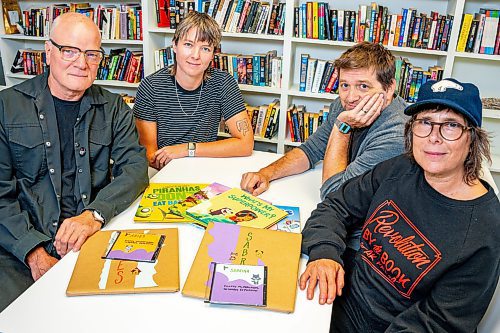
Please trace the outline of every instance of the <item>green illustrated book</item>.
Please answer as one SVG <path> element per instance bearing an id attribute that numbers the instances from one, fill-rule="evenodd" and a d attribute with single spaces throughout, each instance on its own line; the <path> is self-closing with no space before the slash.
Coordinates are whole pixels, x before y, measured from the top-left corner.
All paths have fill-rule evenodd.
<path id="1" fill-rule="evenodd" d="M 200 225 L 205 228 L 205 226 L 199 223 L 188 215 L 186 211 L 190 208 L 195 206 L 216 196 L 230 189 L 230 188 L 224 185 L 214 182 L 201 190 L 189 196 L 184 200 L 170 207 L 170 212 L 176 215 L 181 216 L 193 223 Z"/>
<path id="2" fill-rule="evenodd" d="M 145 191 L 142 197 L 138 208 L 134 217 L 134 222 L 154 222 L 158 223 L 165 222 L 190 222 L 191 220 L 185 218 L 185 217 L 174 214 L 170 211 L 170 207 L 185 199 L 189 196 L 207 186 L 209 184 L 187 183 L 152 183 Z"/>
<path id="3" fill-rule="evenodd" d="M 285 211 L 274 206 L 238 188 L 233 188 L 213 198 L 187 210 L 187 214 L 198 221 L 202 225 L 206 227 L 209 222 L 219 222 L 264 229 L 270 227 L 288 215 Z"/>

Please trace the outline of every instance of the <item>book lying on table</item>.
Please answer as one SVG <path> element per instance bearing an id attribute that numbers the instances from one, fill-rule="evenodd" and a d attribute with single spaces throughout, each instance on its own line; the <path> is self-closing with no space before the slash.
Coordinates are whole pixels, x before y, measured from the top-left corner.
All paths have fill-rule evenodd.
<path id="1" fill-rule="evenodd" d="M 199 191 L 209 184 L 187 183 L 151 183 L 145 191 L 142 197 L 138 208 L 134 217 L 134 222 L 187 222 L 192 221 L 184 217 L 174 214 L 170 210 L 170 206 L 184 200 L 189 196 Z"/>
<path id="2" fill-rule="evenodd" d="M 301 232 L 301 227 L 300 214 L 299 207 L 290 206 L 274 205 L 277 207 L 285 211 L 288 215 L 283 219 L 268 229 L 272 230 L 276 230 L 288 232 L 299 233 Z"/>
<path id="3" fill-rule="evenodd" d="M 207 201 L 202 202 L 196 206 L 188 209 L 186 214 L 199 221 L 200 225 L 206 226 L 209 222 L 219 222 L 235 224 L 257 228 L 268 228 L 285 217 L 288 213 L 238 188 L 233 188 Z"/>
<path id="4" fill-rule="evenodd" d="M 106 251 L 116 235 L 115 231 L 98 231 L 85 242 L 81 249 L 66 292 L 68 296 L 99 294 L 139 293 L 154 292 L 174 292 L 179 290 L 179 268 L 178 231 L 176 227 L 168 229 L 134 230 L 121 231 L 120 235 L 135 235 L 142 234 L 148 236 L 163 237 L 163 241 L 158 252 L 156 260 L 152 262 L 102 258 L 102 254 Z"/>
<path id="5" fill-rule="evenodd" d="M 282 232 L 264 229 L 259 229 L 232 224 L 222 223 L 209 223 L 202 240 L 182 290 L 182 295 L 205 299 L 206 295 L 206 288 L 210 281 L 209 269 L 212 262 L 224 264 L 250 265 L 267 266 L 267 282 L 266 305 L 263 309 L 275 310 L 285 312 L 293 312 L 295 304 L 301 242 L 301 234 Z"/>
<path id="6" fill-rule="evenodd" d="M 212 262 L 210 269 L 210 282 L 207 286 L 206 293 L 206 302 L 213 303 L 260 306 L 266 306 L 267 280 L 267 267 L 255 265 L 244 265 L 224 264 Z"/>
<path id="7" fill-rule="evenodd" d="M 200 225 L 199 223 L 188 215 L 186 211 L 190 208 L 195 206 L 216 196 L 230 189 L 230 188 L 224 185 L 214 182 L 197 192 L 193 194 L 188 196 L 185 200 L 179 202 L 170 207 L 170 212 L 176 215 L 181 216 L 188 220 L 192 222 Z M 204 224 L 200 226 L 206 227 Z"/>
<path id="8" fill-rule="evenodd" d="M 120 231 L 114 231 L 111 235 L 108 247 L 102 257 L 104 259 L 111 259 L 128 260 L 146 262 L 154 262 L 158 255 L 164 240 L 165 236 L 163 235 L 148 233 L 124 232 Z"/>

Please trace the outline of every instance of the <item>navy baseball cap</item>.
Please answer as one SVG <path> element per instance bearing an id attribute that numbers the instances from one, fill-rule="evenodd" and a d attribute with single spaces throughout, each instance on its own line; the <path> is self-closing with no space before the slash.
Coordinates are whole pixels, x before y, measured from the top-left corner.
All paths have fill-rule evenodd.
<path id="1" fill-rule="evenodd" d="M 452 78 L 447 78 L 440 81 L 428 81 L 420 87 L 418 94 L 417 102 L 407 107 L 404 112 L 407 115 L 411 116 L 425 109 L 426 106 L 436 105 L 441 105 L 446 106 L 463 115 L 475 126 L 481 127 L 482 119 L 482 104 L 478 88 L 473 83 L 464 83 Z"/>

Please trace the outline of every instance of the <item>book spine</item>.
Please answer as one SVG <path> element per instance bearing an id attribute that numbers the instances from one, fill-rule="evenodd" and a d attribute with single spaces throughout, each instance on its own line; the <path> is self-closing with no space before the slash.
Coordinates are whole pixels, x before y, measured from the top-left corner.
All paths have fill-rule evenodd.
<path id="1" fill-rule="evenodd" d="M 397 47 L 398 46 L 402 48 L 405 35 L 406 24 L 408 13 L 408 9 L 404 8 L 406 9 L 403 9 L 402 18 L 400 29 L 400 33 L 398 43 Z"/>
<path id="2" fill-rule="evenodd" d="M 313 83 L 314 76 L 316 68 L 316 65 L 318 60 L 314 58 L 309 58 L 308 60 L 307 71 L 306 82 L 306 86 L 305 91 L 307 92 L 311 92 L 311 90 Z"/>
<path id="3" fill-rule="evenodd" d="M 292 105 L 287 112 L 287 123 L 288 129 L 290 136 L 290 140 L 293 142 L 295 142 L 294 131 L 293 129 L 292 114 L 294 106 L 295 105 Z"/>
<path id="4" fill-rule="evenodd" d="M 312 4 L 312 38 L 314 39 L 318 39 L 319 37 L 319 26 L 318 17 L 319 15 L 318 2 L 314 1 Z"/>
<path id="5" fill-rule="evenodd" d="M 466 47 L 467 41 L 467 40 L 472 23 L 472 18 L 473 18 L 472 14 L 464 14 L 463 17 L 462 21 L 462 25 L 460 31 L 457 47 L 456 51 L 460 52 L 464 52 Z"/>
<path id="6" fill-rule="evenodd" d="M 334 70 L 334 67 L 333 62 L 329 61 L 326 64 L 323 76 L 322 77 L 319 90 L 319 93 L 325 93 L 326 91 L 326 87 L 332 74 Z"/>
<path id="7" fill-rule="evenodd" d="M 253 64 L 252 85 L 256 86 L 260 85 L 260 59 L 259 55 L 253 55 L 252 60 Z"/>
<path id="8" fill-rule="evenodd" d="M 320 86 L 322 77 L 323 77 L 323 73 L 325 69 L 326 64 L 326 60 L 319 59 L 317 62 L 316 70 L 315 70 L 313 82 L 311 89 L 312 94 L 313 93 L 318 93 L 319 91 Z"/>
<path id="9" fill-rule="evenodd" d="M 301 58 L 300 76 L 299 91 L 305 92 L 306 90 L 306 80 L 308 67 L 308 61 L 309 55 L 307 54 L 303 54 L 302 53 Z"/>
<path id="10" fill-rule="evenodd" d="M 339 41 L 343 41 L 344 39 L 344 11 L 342 10 L 338 10 L 337 13 L 337 30 L 338 28 L 337 35 L 337 40 Z"/>
<path id="11" fill-rule="evenodd" d="M 480 47 L 484 29 L 485 19 L 485 14 L 482 14 L 478 13 L 477 16 L 477 18 L 479 22 L 477 35 L 476 40 L 474 44 L 474 47 L 473 52 L 475 53 L 479 53 Z"/>

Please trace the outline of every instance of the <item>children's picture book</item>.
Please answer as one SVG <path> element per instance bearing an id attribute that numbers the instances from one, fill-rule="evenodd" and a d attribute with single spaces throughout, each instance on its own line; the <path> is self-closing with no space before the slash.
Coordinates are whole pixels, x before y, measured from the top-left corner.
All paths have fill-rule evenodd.
<path id="1" fill-rule="evenodd" d="M 155 261 L 149 262 L 101 258 L 103 254 L 109 246 L 110 239 L 115 231 L 99 231 L 89 238 L 81 249 L 65 294 L 69 296 L 100 294 L 141 293 L 156 292 L 174 292 L 180 289 L 179 276 L 179 260 L 178 229 L 173 227 L 168 229 L 154 229 L 124 230 L 119 234 L 138 234 L 164 236 L 164 240 L 159 250 Z"/>
<path id="2" fill-rule="evenodd" d="M 267 266 L 267 282 L 266 305 L 263 309 L 287 312 L 293 312 L 295 304 L 302 234 L 275 231 L 266 229 L 259 229 L 232 224 L 222 223 L 209 223 L 199 247 L 182 290 L 182 295 L 205 299 L 207 286 L 211 285 L 210 274 L 210 267 L 212 262 L 224 264 L 247 265 Z"/>
<path id="3" fill-rule="evenodd" d="M 233 188 L 207 201 L 202 202 L 196 206 L 188 209 L 187 214 L 198 221 L 205 226 L 210 222 L 218 222 L 234 224 L 238 224 L 242 226 L 248 226 L 256 228 L 268 228 L 285 217 L 288 214 L 284 211 L 238 188 Z"/>
<path id="4" fill-rule="evenodd" d="M 274 205 L 277 207 L 285 211 L 288 215 L 283 219 L 268 229 L 272 230 L 276 230 L 288 232 L 299 233 L 301 232 L 301 225 L 299 207 L 294 206 L 290 206 Z"/>
<path id="5" fill-rule="evenodd" d="M 174 214 L 170 211 L 170 206 L 174 205 L 179 202 L 184 200 L 189 196 L 199 191 L 209 184 L 187 183 L 151 183 L 145 191 L 142 197 L 138 208 L 134 217 L 134 222 L 155 222 L 159 223 L 164 222 L 189 222 L 190 220 L 185 218 L 185 217 Z"/>
<path id="6" fill-rule="evenodd" d="M 114 231 L 111 235 L 108 247 L 102 257 L 104 259 L 127 260 L 146 262 L 155 262 L 165 238 L 164 235 L 145 233 Z"/>
<path id="7" fill-rule="evenodd" d="M 187 213 L 187 209 L 195 206 L 202 202 L 206 201 L 230 189 L 230 188 L 224 185 L 214 182 L 197 192 L 189 196 L 184 200 L 177 203 L 170 207 L 170 212 L 176 215 L 181 216 L 194 223 L 199 224 L 196 220 L 192 219 Z M 206 227 L 204 224 L 200 226 Z"/>
<path id="8" fill-rule="evenodd" d="M 211 281 L 207 287 L 206 298 L 206 302 L 214 303 L 257 306 L 266 306 L 267 280 L 267 267 L 255 265 L 239 265 L 219 263 L 212 262 L 210 269 Z"/>

